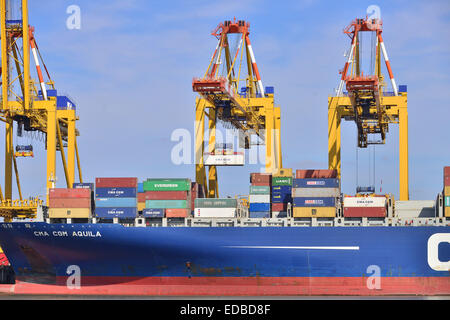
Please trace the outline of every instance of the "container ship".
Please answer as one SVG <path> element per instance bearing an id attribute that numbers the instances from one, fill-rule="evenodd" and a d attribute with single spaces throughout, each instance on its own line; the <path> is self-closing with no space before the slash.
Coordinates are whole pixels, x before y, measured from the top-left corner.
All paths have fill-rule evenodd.
<path id="1" fill-rule="evenodd" d="M 0 225 L 0 294 L 127 295 L 191 296 L 358 295 L 450 295 L 450 167 L 445 167 L 443 190 L 431 201 L 410 201 L 408 191 L 407 86 L 396 85 L 381 34 L 381 21 L 377 19 L 356 19 L 343 31 L 353 39 L 336 95 L 328 99 L 329 131 L 329 167 L 324 169 L 285 168 L 282 163 L 280 129 L 281 108 L 274 104 L 274 87 L 264 87 L 249 37 L 249 23 L 242 20 L 224 21 L 211 33 L 219 40 L 204 78 L 193 78 L 192 88 L 198 95 L 195 110 L 195 127 L 196 175 L 194 180 L 182 178 L 97 177 L 92 183 L 83 182 L 77 145 L 76 106 L 68 96 L 59 95 L 44 63 L 28 20 L 27 1 L 22 0 L 19 12 L 12 10 L 16 1 L 1 1 L 2 96 L 0 118 L 6 125 L 4 194 L 0 189 L 0 214 L 5 220 Z M 354 121 L 358 130 L 358 148 L 384 143 L 389 124 L 399 124 L 400 196 L 398 201 L 390 194 L 376 194 L 373 187 L 359 188 L 354 196 L 341 191 L 340 152 L 340 119 Z M 219 198 L 217 166 L 243 166 L 246 155 L 227 144 L 216 143 L 216 126 L 219 122 L 239 130 L 239 143 L 244 150 L 251 148 L 253 136 L 266 147 L 265 171 L 250 174 L 248 195 Z M 20 138 L 23 131 L 44 135 L 47 155 L 46 203 L 38 199 L 24 200 L 21 193 L 16 157 L 33 157 L 33 147 L 17 145 L 14 154 L 13 141 L 13 123 Z M 364 76 L 360 69 L 359 32 L 373 31 L 375 75 Z M 61 153 L 67 188 L 56 188 L 56 154 Z M 385 61 L 393 91 L 387 93 L 380 69 L 382 55 Z M 30 81 L 30 52 L 34 59 L 39 81 Z M 12 200 L 12 177 L 15 172 L 20 200 Z M 207 121 L 210 130 L 208 148 L 206 153 L 204 129 Z M 14 71 L 20 84 L 12 87 Z M 77 164 L 80 182 L 74 182 Z M 373 134 L 382 138 L 376 141 L 367 138 Z M 227 44 L 236 42 L 235 51 Z"/>

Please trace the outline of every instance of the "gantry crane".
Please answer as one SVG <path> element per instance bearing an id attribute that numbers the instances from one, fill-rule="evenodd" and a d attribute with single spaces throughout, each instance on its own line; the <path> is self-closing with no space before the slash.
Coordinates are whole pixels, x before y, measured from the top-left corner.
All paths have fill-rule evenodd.
<path id="1" fill-rule="evenodd" d="M 67 187 L 71 188 L 75 178 L 75 157 L 76 157 L 80 183 L 82 178 L 76 138 L 79 134 L 76 125 L 77 118 L 74 103 L 66 96 L 58 96 L 53 82 L 41 56 L 34 33 L 34 28 L 28 25 L 28 5 L 27 0 L 0 0 L 1 19 L 1 97 L 0 118 L 5 124 L 5 175 L 4 194 L 0 191 L 0 215 L 8 221 L 15 217 L 33 217 L 36 213 L 38 206 L 42 204 L 44 200 L 24 200 L 22 196 L 19 178 L 19 174 L 13 144 L 13 135 L 14 123 L 17 127 L 17 132 L 20 136 L 23 130 L 30 133 L 37 132 L 45 135 L 45 141 L 47 160 L 47 173 L 46 177 L 47 199 L 48 204 L 48 189 L 55 186 L 56 176 L 56 152 L 60 151 Z M 12 169 L 14 165 L 19 200 L 12 200 Z M 30 48 L 35 65 L 38 81 L 33 80 L 30 74 Z M 45 70 L 49 81 L 45 82 L 41 67 L 41 62 Z M 64 149 L 67 148 L 67 159 Z M 19 8 L 14 12 L 13 8 Z"/>
<path id="2" fill-rule="evenodd" d="M 329 169 L 337 169 L 339 177 L 341 173 L 341 119 L 354 121 L 357 127 L 358 148 L 364 148 L 372 144 L 384 144 L 390 124 L 399 124 L 399 156 L 400 200 L 409 200 L 408 179 L 408 122 L 406 85 L 397 87 L 392 71 L 382 36 L 382 21 L 378 19 L 366 19 L 355 19 L 343 32 L 351 38 L 351 47 L 344 68 L 341 72 L 341 79 L 335 96 L 328 97 L 328 131 Z M 365 75 L 361 72 L 360 45 L 360 36 L 361 32 L 372 32 L 376 35 L 374 74 Z M 383 74 L 381 70 L 381 54 L 383 56 L 393 90 L 393 92 L 386 92 Z M 371 140 L 367 137 L 379 135 L 381 139 L 377 140 Z M 345 85 L 347 93 L 343 92 Z"/>
<path id="3" fill-rule="evenodd" d="M 196 164 L 196 181 L 205 186 L 208 197 L 218 197 L 218 186 L 216 165 L 209 166 L 208 181 L 207 180 L 204 158 L 205 136 L 204 132 L 206 117 L 208 117 L 209 138 L 208 143 L 209 154 L 214 154 L 215 144 L 216 124 L 221 121 L 238 130 L 245 141 L 244 148 L 250 149 L 251 135 L 257 135 L 266 147 L 266 157 L 265 170 L 270 173 L 282 168 L 280 129 L 280 107 L 274 107 L 274 94 L 272 86 L 264 89 L 255 59 L 249 36 L 249 22 L 234 19 L 225 21 L 219 25 L 211 34 L 219 40 L 203 78 L 193 78 L 193 91 L 201 95 L 196 100 L 195 144 Z M 231 48 L 231 35 L 237 39 L 236 48 Z M 246 67 L 243 63 L 245 51 Z M 222 64 L 223 73 L 219 72 Z"/>

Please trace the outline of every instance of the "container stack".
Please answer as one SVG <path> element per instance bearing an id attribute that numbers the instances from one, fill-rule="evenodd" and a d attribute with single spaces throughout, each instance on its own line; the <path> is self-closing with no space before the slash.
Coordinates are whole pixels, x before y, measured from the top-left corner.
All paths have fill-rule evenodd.
<path id="1" fill-rule="evenodd" d="M 337 170 L 296 170 L 296 179 L 294 179 L 292 192 L 293 200 L 293 217 L 336 217 L 336 201 L 340 194 L 340 181 L 337 177 Z"/>
<path id="2" fill-rule="evenodd" d="M 237 206 L 237 199 L 226 198 L 222 199 L 218 198 L 197 198 L 194 205 L 195 207 L 194 213 L 194 217 L 199 218 L 232 218 L 236 216 Z"/>
<path id="3" fill-rule="evenodd" d="M 54 188 L 49 190 L 49 209 L 48 214 L 49 218 L 87 218 L 91 218 L 91 209 L 92 205 L 91 198 L 91 189 L 78 189 Z"/>
<path id="4" fill-rule="evenodd" d="M 272 194 L 271 198 L 272 202 L 272 216 L 280 218 L 287 217 L 287 211 L 288 203 L 292 203 L 292 188 L 293 178 L 292 169 L 281 169 L 272 175 Z"/>
<path id="5" fill-rule="evenodd" d="M 249 200 L 249 218 L 270 218 L 271 212 L 271 194 L 270 194 L 272 179 L 272 175 L 267 173 L 251 173 L 250 179 L 251 185 L 251 190 L 257 190 L 256 186 L 257 187 L 267 187 L 264 189 L 269 191 L 265 193 L 255 194 L 255 191 L 250 193 Z"/>
<path id="6" fill-rule="evenodd" d="M 137 201 L 138 199 L 137 206 L 137 210 L 139 215 L 142 215 L 143 211 L 145 208 L 145 198 L 144 193 L 143 184 L 141 181 L 139 184 L 138 182 L 137 193 Z"/>
<path id="7" fill-rule="evenodd" d="M 190 179 L 148 179 L 142 183 L 144 192 L 142 198 L 145 202 L 145 208 L 143 211 L 143 217 L 158 217 L 179 218 L 185 218 L 189 216 L 191 211 L 190 206 L 191 199 L 190 198 L 191 183 Z"/>
<path id="8" fill-rule="evenodd" d="M 444 197 L 445 213 L 445 217 L 450 217 L 450 166 L 446 166 L 448 167 L 444 167 Z"/>
<path id="9" fill-rule="evenodd" d="M 95 192 L 96 196 L 95 205 L 96 206 L 95 213 L 98 218 L 109 219 L 115 218 L 128 219 L 133 219 L 137 217 L 137 178 L 133 177 L 130 178 L 96 178 L 96 187 Z"/>
<path id="10" fill-rule="evenodd" d="M 86 189 L 90 190 L 91 196 L 91 212 L 94 212 L 95 210 L 95 184 L 93 183 L 73 183 L 73 189 Z"/>

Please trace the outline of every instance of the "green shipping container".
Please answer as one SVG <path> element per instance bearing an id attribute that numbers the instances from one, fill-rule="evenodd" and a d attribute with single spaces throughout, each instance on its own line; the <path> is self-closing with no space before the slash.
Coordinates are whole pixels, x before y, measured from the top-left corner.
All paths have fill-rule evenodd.
<path id="1" fill-rule="evenodd" d="M 190 191 L 191 183 L 189 179 L 148 179 L 143 182 L 143 187 L 144 191 Z"/>
<path id="2" fill-rule="evenodd" d="M 187 200 L 146 200 L 145 203 L 145 208 L 154 209 L 183 209 L 187 208 Z"/>
<path id="3" fill-rule="evenodd" d="M 237 206 L 237 200 L 235 199 L 231 199 L 227 198 L 223 199 L 215 198 L 217 199 L 211 198 L 198 198 L 196 199 L 195 200 L 195 208 L 236 208 Z"/>
<path id="4" fill-rule="evenodd" d="M 293 181 L 292 177 L 273 177 L 272 180 L 272 186 L 292 186 L 293 182 Z"/>
<path id="5" fill-rule="evenodd" d="M 250 194 L 254 195 L 269 194 L 270 194 L 271 190 L 270 191 L 270 186 L 250 186 Z"/>
<path id="6" fill-rule="evenodd" d="M 445 197 L 445 207 L 450 207 L 450 196 L 446 196 L 448 197 Z"/>

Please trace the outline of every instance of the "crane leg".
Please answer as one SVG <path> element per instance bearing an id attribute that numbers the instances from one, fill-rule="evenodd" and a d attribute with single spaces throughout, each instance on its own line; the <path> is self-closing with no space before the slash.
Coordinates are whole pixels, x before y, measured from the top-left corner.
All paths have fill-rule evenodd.
<path id="1" fill-rule="evenodd" d="M 275 112 L 275 124 L 276 140 L 277 144 L 275 150 L 275 154 L 277 161 L 277 169 L 279 169 L 283 168 L 282 159 L 281 138 L 281 112 L 280 107 L 276 107 L 274 108 Z"/>
<path id="2" fill-rule="evenodd" d="M 206 183 L 206 174 L 205 170 L 203 152 L 204 154 L 204 137 L 205 115 L 205 107 L 206 105 L 205 100 L 196 98 L 196 107 L 195 132 L 195 155 L 196 177 L 196 182 L 202 185 L 205 189 L 206 194 L 208 194 L 208 187 Z"/>
<path id="3" fill-rule="evenodd" d="M 399 105 L 399 164 L 400 194 L 400 200 L 403 201 L 409 200 L 409 194 L 408 161 L 408 116 L 406 104 Z"/>
<path id="4" fill-rule="evenodd" d="M 209 144 L 208 149 L 210 153 L 215 152 L 216 134 L 216 111 L 214 108 L 210 108 L 209 115 Z M 218 198 L 218 190 L 217 171 L 216 166 L 209 166 L 208 177 L 208 198 Z"/>
<path id="5" fill-rule="evenodd" d="M 5 199 L 12 199 L 12 175 L 13 153 L 13 121 L 9 118 L 5 123 L 6 134 L 5 137 Z"/>
<path id="6" fill-rule="evenodd" d="M 264 105 L 265 113 L 265 130 L 266 152 L 266 158 L 265 169 L 266 173 L 272 173 L 277 166 L 276 161 L 274 154 L 274 149 L 276 141 L 275 136 L 275 127 L 274 110 L 273 105 Z"/>
<path id="7" fill-rule="evenodd" d="M 76 137 L 75 132 L 75 110 L 71 110 L 68 115 L 68 136 L 67 157 L 68 177 L 69 179 L 68 184 L 69 188 L 72 188 L 74 182 L 75 176 L 75 141 Z"/>
<path id="8" fill-rule="evenodd" d="M 341 129 L 340 125 L 341 121 L 341 116 L 339 111 L 338 102 L 338 97 L 329 98 L 328 117 L 328 159 L 329 169 L 336 169 L 338 174 L 338 178 L 342 177 L 341 176 Z"/>
<path id="9" fill-rule="evenodd" d="M 48 196 L 49 192 L 49 189 L 54 187 L 56 176 L 56 132 L 57 128 L 56 127 L 57 123 L 56 114 L 56 101 L 52 105 L 47 108 L 47 137 L 46 141 L 47 145 L 47 179 L 46 183 L 47 189 L 47 205 L 49 202 Z"/>

